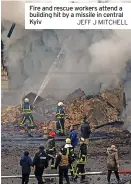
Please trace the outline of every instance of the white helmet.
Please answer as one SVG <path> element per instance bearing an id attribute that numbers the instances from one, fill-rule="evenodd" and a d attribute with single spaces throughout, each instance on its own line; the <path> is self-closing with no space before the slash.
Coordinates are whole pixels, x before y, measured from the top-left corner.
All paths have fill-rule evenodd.
<path id="1" fill-rule="evenodd" d="M 26 102 L 29 102 L 29 99 L 27 98 L 26 97 L 24 101 Z"/>
<path id="2" fill-rule="evenodd" d="M 63 106 L 64 105 L 63 102 L 59 102 L 58 105 L 59 106 Z"/>

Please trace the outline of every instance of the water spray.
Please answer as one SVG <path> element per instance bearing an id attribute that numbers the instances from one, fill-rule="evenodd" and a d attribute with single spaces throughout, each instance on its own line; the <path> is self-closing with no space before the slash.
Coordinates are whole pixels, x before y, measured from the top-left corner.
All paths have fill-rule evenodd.
<path id="1" fill-rule="evenodd" d="M 53 75 L 53 73 L 57 71 L 59 68 L 61 64 L 61 59 L 60 58 L 63 53 L 64 53 L 63 50 L 63 46 L 62 46 L 55 60 L 51 66 L 48 72 L 48 73 L 45 78 L 41 85 L 39 90 L 37 94 L 35 99 L 34 100 L 33 104 L 34 104 L 38 97 L 40 95 L 47 85 L 49 81 Z"/>

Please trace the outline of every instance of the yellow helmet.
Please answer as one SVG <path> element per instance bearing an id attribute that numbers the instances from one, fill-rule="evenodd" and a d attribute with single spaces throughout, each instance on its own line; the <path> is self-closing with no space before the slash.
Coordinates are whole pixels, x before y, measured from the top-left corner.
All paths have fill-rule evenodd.
<path id="1" fill-rule="evenodd" d="M 69 138 L 66 139 L 66 144 L 71 144 L 71 139 Z"/>

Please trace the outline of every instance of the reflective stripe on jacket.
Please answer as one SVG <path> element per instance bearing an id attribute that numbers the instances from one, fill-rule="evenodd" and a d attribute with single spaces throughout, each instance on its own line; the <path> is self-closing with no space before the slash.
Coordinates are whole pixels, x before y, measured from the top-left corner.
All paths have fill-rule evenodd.
<path id="1" fill-rule="evenodd" d="M 81 164 L 86 164 L 87 158 L 87 147 L 85 143 L 83 143 L 80 147 L 78 158 L 78 163 Z"/>
<path id="2" fill-rule="evenodd" d="M 25 102 L 22 106 L 22 110 L 23 112 L 24 113 L 26 114 L 31 113 L 32 109 L 31 111 L 31 105 L 29 103 Z"/>
<path id="3" fill-rule="evenodd" d="M 56 115 L 57 118 L 60 119 L 64 119 L 65 115 L 64 109 L 62 108 L 57 108 Z"/>

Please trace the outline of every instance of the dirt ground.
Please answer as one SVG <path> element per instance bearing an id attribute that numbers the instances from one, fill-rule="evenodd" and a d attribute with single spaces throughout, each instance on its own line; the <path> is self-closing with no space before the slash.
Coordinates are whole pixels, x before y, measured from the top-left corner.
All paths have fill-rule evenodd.
<path id="1" fill-rule="evenodd" d="M 120 169 L 121 170 L 131 170 L 131 134 L 123 133 L 120 138 L 116 138 L 108 140 L 91 141 L 89 146 L 88 155 L 89 153 L 88 161 L 86 167 L 86 171 L 106 171 L 106 151 L 107 147 L 113 144 L 115 144 L 117 147 L 119 151 Z M 20 175 L 21 173 L 21 169 L 19 163 L 20 158 L 23 154 L 24 151 L 27 150 L 30 152 L 30 156 L 33 158 L 35 153 L 37 152 L 38 148 L 42 143 L 34 144 L 30 144 L 27 142 L 23 143 L 9 142 L 2 142 L 1 157 L 2 160 L 1 171 L 2 176 Z M 87 176 L 87 184 L 105 184 L 107 183 L 106 178 L 106 176 Z M 18 179 L 2 179 L 2 184 L 12 184 L 10 183 L 16 184 L 20 184 L 22 180 Z M 125 181 L 131 181 L 131 175 L 121 175 L 121 179 L 123 182 L 121 183 L 125 183 Z M 112 184 L 116 184 L 117 183 L 115 179 L 114 175 L 112 175 Z M 30 184 L 34 184 L 38 182 L 34 179 L 30 179 Z M 56 144 L 59 146 L 63 144 L 63 142 L 57 142 Z M 45 173 L 51 173 L 50 169 L 47 169 Z M 54 184 L 50 181 L 46 183 L 50 183 Z M 55 183 L 58 183 L 58 180 L 54 182 Z M 33 175 L 33 170 L 32 173 Z"/>

